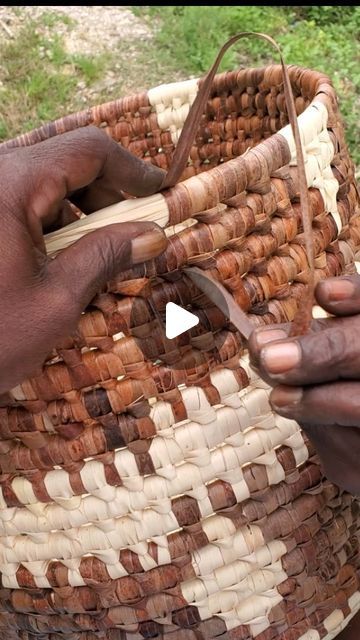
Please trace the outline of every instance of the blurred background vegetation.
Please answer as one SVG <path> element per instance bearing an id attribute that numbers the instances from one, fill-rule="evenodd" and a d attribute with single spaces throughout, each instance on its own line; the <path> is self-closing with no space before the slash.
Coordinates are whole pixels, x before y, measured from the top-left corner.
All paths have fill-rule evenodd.
<path id="1" fill-rule="evenodd" d="M 306 66 L 326 72 L 333 81 L 338 93 L 341 112 L 345 121 L 347 138 L 354 161 L 360 166 L 360 6 L 165 6 L 139 7 L 131 6 L 122 9 L 130 9 L 149 31 L 151 37 L 143 39 L 135 36 L 131 41 L 119 41 L 117 46 L 85 55 L 69 53 L 66 49 L 64 31 L 76 30 L 76 21 L 46 9 L 43 14 L 25 23 L 12 39 L 2 38 L 0 42 L 0 139 L 5 139 L 69 112 L 158 84 L 200 75 L 207 71 L 220 47 L 227 38 L 239 31 L 261 31 L 273 36 L 282 47 L 286 63 Z M 222 64 L 223 69 L 277 62 L 276 53 L 263 42 L 249 39 L 239 42 L 226 56 Z M 112 78 L 111 82 L 103 82 L 108 77 Z"/>

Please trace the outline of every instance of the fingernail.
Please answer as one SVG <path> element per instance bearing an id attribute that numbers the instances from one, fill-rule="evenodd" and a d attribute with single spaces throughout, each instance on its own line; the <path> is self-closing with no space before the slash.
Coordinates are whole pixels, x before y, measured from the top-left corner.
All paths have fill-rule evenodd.
<path id="1" fill-rule="evenodd" d="M 301 353 L 299 345 L 295 342 L 284 342 L 280 343 L 276 343 L 265 346 L 261 352 L 260 357 L 264 365 L 269 373 L 280 374 L 285 372 L 291 369 L 300 363 Z"/>
<path id="2" fill-rule="evenodd" d="M 262 330 L 258 330 L 255 335 L 255 340 L 258 347 L 261 348 L 267 343 L 270 342 L 283 339 L 288 337 L 286 332 L 281 329 L 266 329 Z"/>
<path id="3" fill-rule="evenodd" d="M 132 261 L 134 264 L 147 261 L 157 256 L 164 251 L 167 245 L 167 240 L 165 234 L 159 230 L 153 230 L 135 237 L 131 240 L 132 250 Z"/>
<path id="4" fill-rule="evenodd" d="M 276 411 L 277 408 L 282 409 L 286 408 L 293 409 L 301 401 L 303 394 L 302 388 L 296 387 L 279 386 L 274 389 L 271 394 L 271 404 Z"/>
<path id="5" fill-rule="evenodd" d="M 355 293 L 355 288 L 354 284 L 350 281 L 345 279 L 340 279 L 338 280 L 334 279 L 334 280 L 322 282 L 321 286 L 328 300 L 335 302 L 345 300 L 353 297 Z"/>

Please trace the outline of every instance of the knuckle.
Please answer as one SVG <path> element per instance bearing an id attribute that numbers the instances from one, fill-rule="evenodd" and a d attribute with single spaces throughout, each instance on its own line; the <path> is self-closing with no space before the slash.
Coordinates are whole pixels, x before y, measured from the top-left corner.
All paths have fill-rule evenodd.
<path id="1" fill-rule="evenodd" d="M 130 266 L 131 242 L 124 239 L 115 234 L 109 229 L 105 229 L 99 233 L 96 243 L 94 245 L 94 252 L 92 256 L 92 261 L 96 256 L 97 266 L 97 273 L 98 275 L 96 284 L 100 287 L 103 283 L 112 278 L 116 269 L 120 270 L 126 265 Z"/>
<path id="2" fill-rule="evenodd" d="M 62 166 L 53 144 L 53 140 L 50 139 L 32 147 L 24 149 L 26 155 L 24 159 L 27 174 L 32 187 L 31 196 L 35 201 L 40 197 L 44 207 L 51 207 L 58 200 L 66 196 L 66 169 Z M 52 143 L 47 146 L 47 142 Z"/>
<path id="3" fill-rule="evenodd" d="M 90 125 L 81 129 L 78 129 L 76 133 L 78 138 L 92 145 L 96 148 L 100 147 L 106 150 L 111 146 L 112 139 L 105 133 L 100 129 L 94 125 Z"/>
<path id="4" fill-rule="evenodd" d="M 138 188 L 141 192 L 140 195 L 149 195 L 154 191 L 160 188 L 161 183 L 166 173 L 161 168 L 157 167 L 151 163 L 145 161 L 140 164 L 139 169 L 139 175 Z"/>
<path id="5" fill-rule="evenodd" d="M 105 279 L 109 278 L 112 270 L 112 266 L 117 263 L 116 262 L 118 258 L 118 252 L 116 251 L 115 244 L 112 240 L 111 236 L 107 233 L 104 233 L 102 237 L 102 241 L 97 243 L 96 250 L 96 255 L 98 263 L 99 283 L 100 287 L 100 273 Z"/>
<path id="6" fill-rule="evenodd" d="M 70 324 L 76 322 L 82 311 L 83 307 L 76 293 L 76 287 L 72 286 L 73 281 L 68 272 L 59 260 L 59 264 L 54 264 L 55 269 L 49 269 L 46 280 L 46 285 L 47 295 L 49 299 L 49 306 L 56 318 L 59 313 Z"/>
<path id="7" fill-rule="evenodd" d="M 336 328 L 329 329 L 325 329 L 321 334 L 317 335 L 314 347 L 310 354 L 312 360 L 314 357 L 319 367 L 327 367 L 329 370 L 335 368 L 340 369 L 347 352 L 347 338 L 344 331 L 340 328 Z"/>

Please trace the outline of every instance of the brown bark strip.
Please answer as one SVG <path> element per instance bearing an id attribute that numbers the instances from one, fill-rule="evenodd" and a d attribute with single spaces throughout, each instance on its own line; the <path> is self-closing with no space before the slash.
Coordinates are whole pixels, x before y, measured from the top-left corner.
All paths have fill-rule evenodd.
<path id="1" fill-rule="evenodd" d="M 165 177 L 161 188 L 165 189 L 174 186 L 178 181 L 186 166 L 189 154 L 205 108 L 218 67 L 226 51 L 239 40 L 245 37 L 255 37 L 263 39 L 272 45 L 277 51 L 280 57 L 283 75 L 285 100 L 288 115 L 295 141 L 299 184 L 301 211 L 307 257 L 309 268 L 309 279 L 306 292 L 299 301 L 299 306 L 290 331 L 290 335 L 297 335 L 306 333 L 309 328 L 312 317 L 312 310 L 315 279 L 314 246 L 312 232 L 312 221 L 309 204 L 305 167 L 295 103 L 287 67 L 284 62 L 280 47 L 271 37 L 263 33 L 249 32 L 241 32 L 228 40 L 221 49 L 213 65 L 201 83 L 197 96 L 190 110 L 179 139 L 173 158 L 171 166 Z M 252 328 L 244 312 L 237 305 L 233 305 L 231 300 L 227 300 L 230 313 L 237 318 L 239 324 L 237 325 L 245 337 L 249 337 Z M 209 289 L 208 283 L 202 278 L 201 283 Z M 219 286 L 215 282 L 215 287 Z M 224 295 L 224 291 L 220 292 Z"/>

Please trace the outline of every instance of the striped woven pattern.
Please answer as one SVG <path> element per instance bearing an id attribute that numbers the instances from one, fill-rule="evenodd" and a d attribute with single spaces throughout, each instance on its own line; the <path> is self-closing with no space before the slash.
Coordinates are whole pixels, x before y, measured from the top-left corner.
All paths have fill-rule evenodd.
<path id="1" fill-rule="evenodd" d="M 149 638 L 176 640 L 332 640 L 360 608 L 359 501 L 324 478 L 314 449 L 296 423 L 274 414 L 268 402 L 269 388 L 249 366 L 245 340 L 181 270 L 191 264 L 206 270 L 229 290 L 254 325 L 292 321 L 309 276 L 303 237 L 294 140 L 287 120 L 280 65 L 218 74 L 182 179 L 174 188 L 147 198 L 123 201 L 46 236 L 48 254 L 53 255 L 95 228 L 121 220 L 153 220 L 166 229 L 170 244 L 161 256 L 122 274 L 97 296 L 81 318 L 76 335 L 70 336 L 51 353 L 40 374 L 11 390 L 0 408 L 0 640 L 138 640 Z M 292 66 L 289 70 L 304 151 L 316 256 L 316 280 L 356 271 L 360 240 L 360 202 L 331 80 L 317 72 Z M 197 79 L 156 88 L 69 116 L 5 143 L 4 147 L 29 145 L 78 127 L 94 124 L 138 156 L 168 170 L 180 133 L 199 86 Z M 200 324 L 173 340 L 166 339 L 162 318 L 168 301 L 184 306 L 199 317 Z"/>

